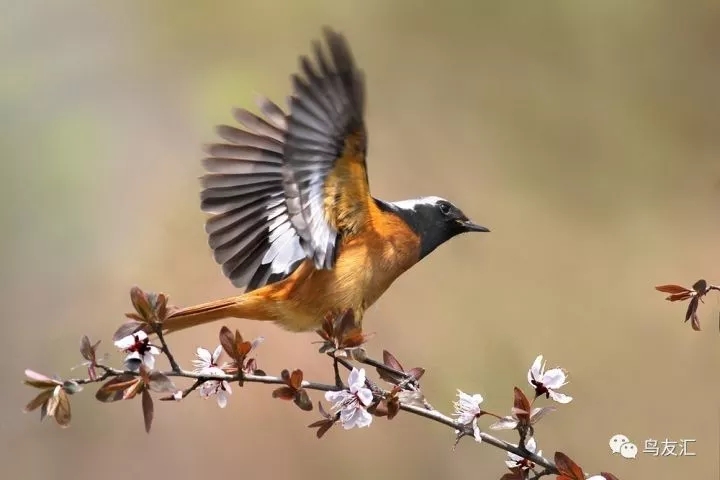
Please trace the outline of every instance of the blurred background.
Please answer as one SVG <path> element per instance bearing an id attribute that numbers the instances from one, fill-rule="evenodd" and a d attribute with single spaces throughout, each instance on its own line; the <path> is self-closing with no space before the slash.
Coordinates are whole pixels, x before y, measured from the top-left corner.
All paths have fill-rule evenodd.
<path id="1" fill-rule="evenodd" d="M 144 434 L 139 402 L 98 404 L 92 387 L 72 398 L 73 424 L 65 431 L 20 410 L 36 392 L 20 384 L 24 367 L 62 376 L 81 375 L 77 346 L 83 333 L 103 341 L 101 349 L 120 361 L 109 339 L 129 307 L 130 286 L 168 293 L 175 305 L 187 305 L 236 293 L 213 261 L 206 243 L 198 197 L 202 143 L 214 141 L 213 125 L 232 121 L 231 106 L 251 106 L 257 92 L 281 102 L 290 91 L 288 76 L 326 24 L 345 32 L 368 79 L 369 172 L 374 195 L 390 201 L 432 193 L 450 198 L 493 233 L 455 239 L 401 278 L 365 316 L 366 331 L 377 333 L 368 348 L 372 355 L 389 348 L 406 367 L 425 366 L 424 390 L 434 405 L 450 413 L 456 388 L 484 395 L 487 410 L 509 413 L 514 384 L 526 388 L 525 372 L 538 353 L 571 372 L 565 391 L 576 399 L 542 421 L 535 436 L 546 455 L 562 449 L 590 472 L 610 471 L 622 478 L 719 478 L 719 295 L 710 296 L 699 311 L 704 331 L 697 333 L 682 323 L 685 305 L 669 304 L 652 286 L 664 283 L 691 284 L 700 277 L 719 283 L 720 128 L 720 6 L 719 2 L 623 1 L 484 2 L 464 0 L 422 3 L 411 1 L 120 1 L 2 1 L 0 25 L 0 176 L 2 350 L 5 356 L 0 419 L 0 461 L 3 478 L 123 478 L 156 475 L 172 478 L 208 478 L 231 475 L 252 478 L 499 478 L 504 472 L 504 452 L 463 441 L 453 453 L 451 430 L 402 413 L 393 421 L 377 420 L 368 430 L 332 430 L 319 442 L 306 426 L 319 417 L 270 398 L 270 387 L 236 388 L 226 410 L 194 396 L 178 404 L 158 404 L 152 434 Z M 331 367 L 316 351 L 314 334 L 291 335 L 272 325 L 234 321 L 246 337 L 265 336 L 257 361 L 268 373 L 300 366 L 312 380 L 331 381 Z M 611 455 L 607 440 L 616 433 L 626 434 L 642 451 L 645 439 L 691 440 L 692 456 L 662 458 L 640 453 L 634 461 Z M 197 346 L 215 347 L 219 323 L 173 337 L 174 353 L 188 365 Z"/>

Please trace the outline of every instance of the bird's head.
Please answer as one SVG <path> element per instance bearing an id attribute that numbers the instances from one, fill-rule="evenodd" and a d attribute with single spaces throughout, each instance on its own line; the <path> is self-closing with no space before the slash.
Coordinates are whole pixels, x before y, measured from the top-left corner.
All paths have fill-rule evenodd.
<path id="1" fill-rule="evenodd" d="M 396 213 L 400 215 L 421 238 L 421 249 L 420 258 L 423 258 L 439 246 L 457 235 L 468 232 L 489 232 L 489 229 L 473 222 L 464 214 L 462 210 L 446 199 L 434 196 L 430 196 L 417 199 L 394 202 L 390 204 L 397 209 Z"/>

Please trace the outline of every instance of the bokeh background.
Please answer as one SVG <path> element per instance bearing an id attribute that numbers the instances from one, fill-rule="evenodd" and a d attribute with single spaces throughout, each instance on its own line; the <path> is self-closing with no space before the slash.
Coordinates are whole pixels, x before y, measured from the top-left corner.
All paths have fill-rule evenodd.
<path id="1" fill-rule="evenodd" d="M 405 365 L 428 368 L 423 387 L 433 404 L 450 412 L 456 388 L 484 394 L 488 410 L 508 412 L 514 385 L 526 387 L 525 373 L 537 353 L 571 371 L 567 390 L 576 400 L 542 421 L 535 436 L 544 452 L 566 451 L 590 472 L 610 471 L 622 478 L 719 478 L 720 296 L 710 297 L 700 311 L 704 332 L 696 333 L 682 323 L 684 305 L 670 304 L 652 286 L 662 283 L 690 284 L 702 276 L 719 283 L 720 129 L 720 4 L 716 2 L 551 1 L 547 2 L 410 1 L 179 1 L 2 1 L 0 21 L 0 173 L 2 347 L 0 451 L 2 478 L 214 478 L 499 478 L 504 471 L 503 452 L 464 441 L 453 453 L 451 430 L 407 415 L 352 432 L 333 430 L 320 442 L 306 426 L 318 417 L 270 399 L 270 387 L 256 386 L 236 391 L 225 411 L 194 396 L 178 404 L 158 404 L 152 435 L 144 434 L 138 401 L 103 406 L 93 399 L 94 388 L 73 397 L 74 424 L 65 431 L 20 411 L 34 392 L 20 384 L 24 367 L 67 376 L 79 361 L 76 347 L 82 333 L 97 339 L 119 361 L 108 339 L 129 308 L 129 286 L 167 292 L 175 304 L 184 305 L 234 294 L 207 249 L 198 203 L 201 145 L 214 139 L 212 125 L 231 121 L 230 107 L 252 104 L 256 92 L 281 101 L 289 92 L 288 76 L 325 23 L 347 33 L 368 82 L 369 165 L 373 194 L 390 201 L 432 193 L 450 198 L 493 233 L 455 239 L 400 279 L 366 316 L 366 329 L 376 333 L 369 352 L 390 349 Z M 247 337 L 265 336 L 257 360 L 269 373 L 296 366 L 316 380 L 330 380 L 332 370 L 315 348 L 313 334 L 291 335 L 271 325 L 234 321 Z M 608 439 L 615 433 L 626 433 L 642 450 L 644 439 L 692 439 L 693 457 L 658 458 L 642 453 L 633 462 L 610 454 Z M 176 355 L 188 363 L 197 345 L 216 346 L 218 324 L 173 337 Z"/>

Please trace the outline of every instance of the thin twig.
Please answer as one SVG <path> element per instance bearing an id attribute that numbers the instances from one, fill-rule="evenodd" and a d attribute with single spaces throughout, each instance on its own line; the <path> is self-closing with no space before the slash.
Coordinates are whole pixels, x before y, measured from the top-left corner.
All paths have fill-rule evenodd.
<path id="1" fill-rule="evenodd" d="M 527 451 L 484 432 L 479 433 L 484 442 L 498 448 L 517 455 L 554 472 L 558 472 L 553 462 L 538 455 Z M 436 410 L 428 410 L 422 407 L 401 403 L 400 409 L 434 421 L 450 427 L 457 431 L 464 432 L 471 436 L 473 435 L 471 426 L 462 424 Z"/>
<path id="2" fill-rule="evenodd" d="M 246 374 L 248 373 L 234 375 L 224 374 L 223 375 L 217 374 L 207 375 L 180 369 L 176 371 L 159 372 L 168 377 L 175 377 L 188 378 L 198 380 L 202 383 L 213 380 L 233 382 L 238 381 L 242 378 L 243 382 L 269 384 L 286 385 L 285 380 L 277 376 Z M 87 379 L 73 379 L 73 381 L 80 383 L 96 383 L 109 377 L 124 375 L 140 376 L 140 372 L 116 369 L 99 363 L 97 367 L 105 371 L 105 374 L 94 381 Z M 337 386 L 307 381 L 303 381 L 301 386 L 307 389 L 322 391 L 335 391 L 339 390 Z"/>
<path id="3" fill-rule="evenodd" d="M 548 468 L 545 468 L 539 472 L 535 473 L 531 478 L 530 476 L 528 480 L 538 480 L 543 477 L 546 476 L 556 473 L 552 470 Z"/>
<path id="4" fill-rule="evenodd" d="M 558 472 L 555 465 L 549 460 L 497 438 L 482 431 L 480 435 L 484 442 L 502 450 L 513 453 L 547 469 L 552 473 Z M 472 436 L 471 426 L 458 423 L 456 420 L 436 410 L 400 402 L 400 409 L 413 414 L 436 422 Z M 240 374 L 233 375 L 225 374 L 206 375 L 179 369 L 175 371 L 162 372 L 165 376 L 188 378 L 196 380 L 195 384 L 189 389 L 188 393 L 197 388 L 206 381 L 214 380 L 231 382 L 240 380 Z M 104 371 L 104 375 L 93 381 L 86 379 L 74 379 L 75 382 L 83 384 L 99 382 L 113 376 L 127 375 L 140 376 L 138 372 L 120 370 L 101 364 L 96 366 Z M 281 377 L 266 375 L 242 374 L 243 380 L 249 383 L 258 383 L 282 385 L 287 384 Z M 338 386 L 308 381 L 303 381 L 301 386 L 308 390 L 325 391 L 336 391 L 342 389 Z M 338 363 L 349 370 L 353 369 L 352 363 L 341 357 L 335 357 Z M 375 395 L 381 398 L 388 392 L 371 383 Z"/>
<path id="5" fill-rule="evenodd" d="M 182 370 L 172 354 L 164 337 L 162 330 L 162 323 L 158 322 L 153 322 L 152 326 L 161 344 L 164 353 L 167 357 L 171 367 L 174 372 L 179 372 Z"/>

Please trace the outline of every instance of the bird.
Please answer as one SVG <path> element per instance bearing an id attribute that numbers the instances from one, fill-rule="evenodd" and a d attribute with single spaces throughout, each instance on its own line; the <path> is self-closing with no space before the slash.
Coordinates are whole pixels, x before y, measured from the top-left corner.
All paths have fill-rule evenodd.
<path id="1" fill-rule="evenodd" d="M 299 56 L 299 71 L 291 75 L 292 93 L 288 100 L 288 113 L 266 97 L 257 96 L 258 115 L 244 109 L 232 110 L 238 125 L 218 125 L 215 131 L 222 141 L 206 146 L 207 157 L 202 160 L 206 175 L 201 177 L 201 210 L 209 214 L 205 226 L 212 255 L 232 284 L 245 292 L 239 295 L 175 310 L 164 321 L 163 328 L 168 334 L 228 317 L 271 322 L 295 333 L 319 329 L 326 317 L 352 311 L 357 326 L 361 326 L 363 315 L 400 276 L 454 236 L 469 232 L 490 232 L 488 228 L 472 222 L 462 210 L 444 198 L 433 196 L 390 202 L 371 196 L 366 159 L 368 136 L 364 117 L 366 90 L 363 70 L 357 68 L 346 37 L 330 27 L 323 27 L 324 45 L 317 40 L 312 43 L 314 59 L 308 54 Z"/>

